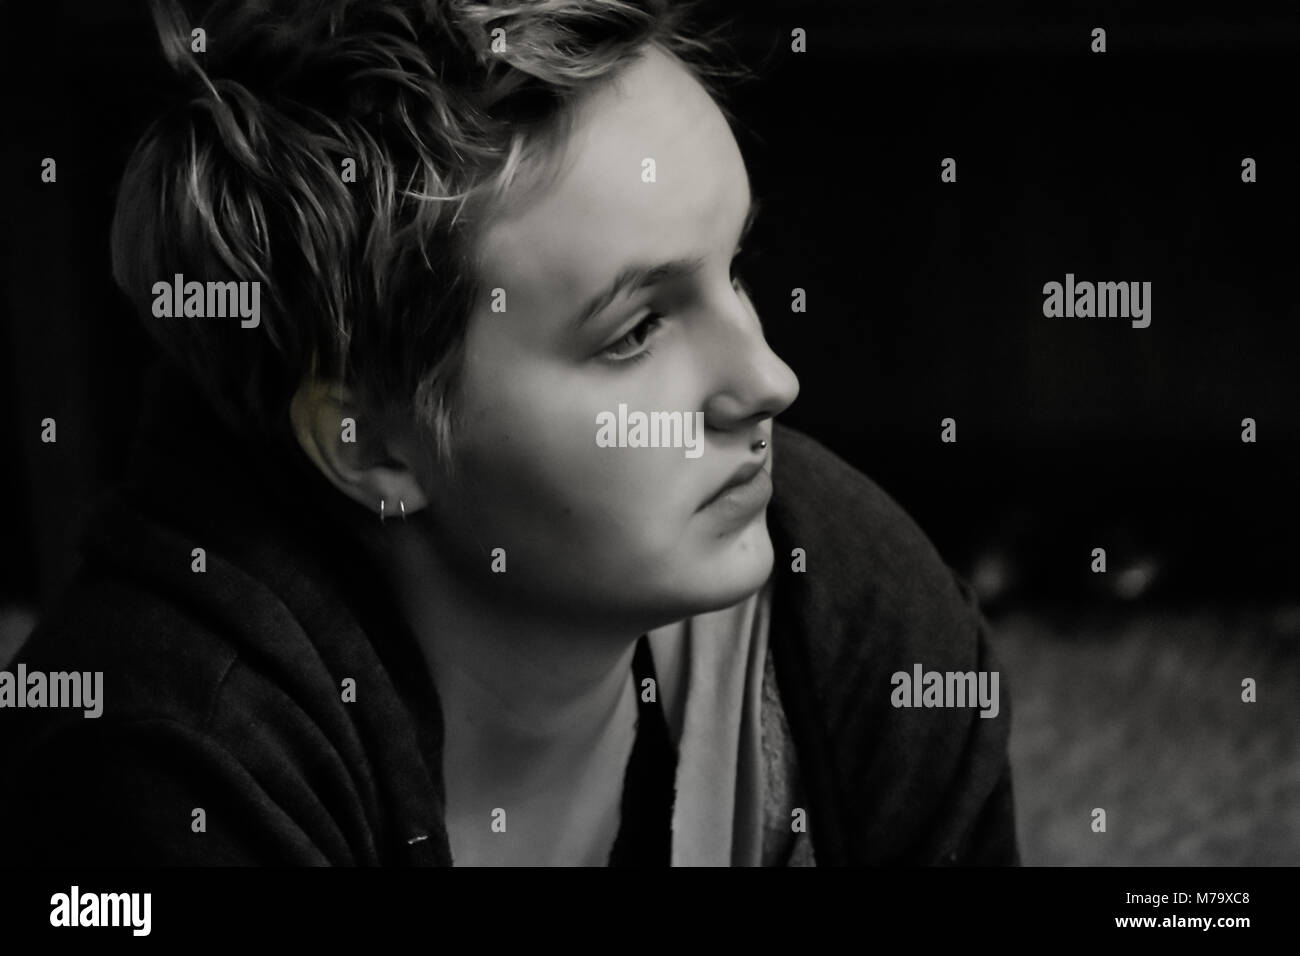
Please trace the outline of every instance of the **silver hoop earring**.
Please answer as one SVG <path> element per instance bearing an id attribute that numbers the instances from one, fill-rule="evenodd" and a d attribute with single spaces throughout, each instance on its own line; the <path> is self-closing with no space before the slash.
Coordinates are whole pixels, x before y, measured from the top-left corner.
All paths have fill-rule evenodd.
<path id="1" fill-rule="evenodd" d="M 404 501 L 399 498 L 399 507 L 401 512 L 402 520 L 405 521 L 406 519 L 406 514 L 404 506 Z"/>
<path id="2" fill-rule="evenodd" d="M 385 500 L 381 498 L 381 504 L 379 512 L 379 516 L 382 524 L 386 520 L 385 507 Z"/>

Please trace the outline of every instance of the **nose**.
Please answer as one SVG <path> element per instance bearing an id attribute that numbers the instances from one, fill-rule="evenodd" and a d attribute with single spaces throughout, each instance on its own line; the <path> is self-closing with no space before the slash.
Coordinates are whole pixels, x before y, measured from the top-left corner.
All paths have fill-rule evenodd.
<path id="1" fill-rule="evenodd" d="M 737 430 L 780 414 L 794 401 L 799 392 L 799 381 L 793 370 L 775 354 L 767 342 L 754 307 L 747 294 L 732 292 L 732 305 L 716 324 L 718 330 L 712 344 L 709 367 L 714 385 L 704 407 L 706 426 L 720 430 Z"/>

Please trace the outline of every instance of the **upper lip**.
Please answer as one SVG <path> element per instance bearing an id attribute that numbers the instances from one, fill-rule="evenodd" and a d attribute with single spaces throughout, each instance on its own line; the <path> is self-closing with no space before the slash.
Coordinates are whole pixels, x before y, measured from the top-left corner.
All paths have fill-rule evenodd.
<path id="1" fill-rule="evenodd" d="M 737 468 L 725 483 L 716 490 L 700 507 L 706 507 L 731 488 L 744 484 L 750 480 L 763 469 L 766 458 L 760 460 L 748 462 Z"/>

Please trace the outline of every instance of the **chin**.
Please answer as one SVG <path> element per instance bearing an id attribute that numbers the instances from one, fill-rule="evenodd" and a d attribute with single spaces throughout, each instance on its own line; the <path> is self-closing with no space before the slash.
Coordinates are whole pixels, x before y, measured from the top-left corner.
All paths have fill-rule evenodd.
<path id="1" fill-rule="evenodd" d="M 694 613 L 703 613 L 729 607 L 742 601 L 760 589 L 771 575 L 774 564 L 774 552 L 765 520 L 757 520 L 741 533 L 718 542 L 710 552 L 699 556 L 692 569 L 688 584 L 690 592 L 697 598 Z"/>

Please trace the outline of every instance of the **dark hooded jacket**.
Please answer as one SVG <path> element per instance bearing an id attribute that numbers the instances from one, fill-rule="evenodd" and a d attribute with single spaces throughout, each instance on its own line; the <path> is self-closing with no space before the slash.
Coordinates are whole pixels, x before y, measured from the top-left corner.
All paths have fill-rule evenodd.
<path id="1" fill-rule="evenodd" d="M 103 671 L 103 715 L 90 719 L 71 709 L 0 709 L 0 863 L 27 865 L 444 865 L 452 862 L 444 823 L 441 711 L 433 681 L 383 582 L 339 529 L 376 517 L 339 496 L 304 459 L 234 440 L 187 390 L 172 382 L 149 396 L 150 420 L 124 485 L 108 497 L 87 530 L 82 573 L 18 655 L 29 671 Z M 808 824 L 818 865 L 1018 863 L 1007 743 L 1011 716 L 1004 680 L 998 716 L 981 718 L 978 708 L 901 708 L 890 703 L 895 671 L 996 671 L 983 618 L 967 585 L 949 569 L 917 525 L 876 484 L 809 437 L 777 425 L 768 521 L 776 553 L 769 646 L 808 805 Z M 343 701 L 344 679 L 355 681 L 355 702 Z M 792 570 L 795 548 L 803 549 L 807 570 Z M 193 570 L 201 547 L 207 570 Z"/>

